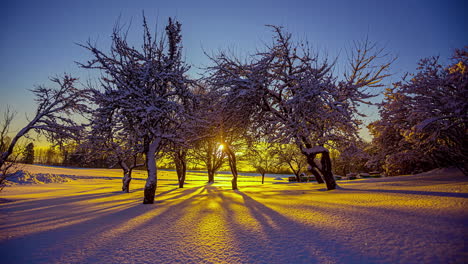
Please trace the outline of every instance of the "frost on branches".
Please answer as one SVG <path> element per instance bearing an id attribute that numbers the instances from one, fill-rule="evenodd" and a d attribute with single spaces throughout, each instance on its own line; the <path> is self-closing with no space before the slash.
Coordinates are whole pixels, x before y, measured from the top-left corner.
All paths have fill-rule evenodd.
<path id="1" fill-rule="evenodd" d="M 109 107 L 109 100 L 113 100 L 107 97 L 105 93 L 95 90 L 94 92 L 93 101 L 97 107 L 93 112 L 91 124 L 91 129 L 84 143 L 86 147 L 86 155 L 88 159 L 105 159 L 110 167 L 117 165 L 123 170 L 122 187 L 122 192 L 130 192 L 130 183 L 132 179 L 132 170 L 145 164 L 140 163 L 138 158 L 143 151 L 141 143 L 134 133 L 130 130 L 128 126 L 124 126 L 123 123 L 116 123 L 123 120 L 115 117 L 116 111 L 111 107 Z"/>
<path id="2" fill-rule="evenodd" d="M 78 123 L 74 117 L 74 114 L 80 114 L 84 115 L 88 113 L 88 107 L 86 103 L 89 93 L 87 89 L 80 89 L 76 87 L 76 83 L 77 79 L 65 74 L 64 76 L 49 79 L 57 86 L 53 87 L 39 86 L 31 90 L 35 96 L 35 100 L 37 104 L 36 112 L 28 124 L 24 127 L 6 144 L 2 137 L 6 135 L 13 119 L 15 115 L 8 111 L 1 125 L 2 143 L 0 157 L 0 167 L 2 172 L 9 164 L 6 163 L 19 139 L 26 135 L 32 130 L 46 137 L 48 141 L 61 146 L 69 140 L 80 140 L 85 127 L 83 124 Z"/>
<path id="3" fill-rule="evenodd" d="M 381 120 L 374 122 L 371 126 L 374 137 L 374 143 L 380 150 L 382 154 L 379 158 L 385 160 L 384 165 L 388 173 L 392 175 L 428 170 L 437 167 L 456 166 L 467 174 L 468 154 L 467 128 L 468 116 L 468 47 L 461 50 L 456 50 L 450 65 L 444 66 L 439 63 L 438 56 L 421 60 L 416 74 L 407 76 L 400 82 L 394 84 L 394 88 L 387 91 L 385 100 L 381 107 Z"/>
<path id="4" fill-rule="evenodd" d="M 101 107 L 109 108 L 114 112 L 113 117 L 120 130 L 130 133 L 140 141 L 145 155 L 148 176 L 144 190 L 144 204 L 154 203 L 154 198 L 157 185 L 157 170 L 155 158 L 158 151 L 168 143 L 177 140 L 177 135 L 175 131 L 179 117 L 187 114 L 184 108 L 184 103 L 193 97 L 189 89 L 190 82 L 185 75 L 189 67 L 182 61 L 181 24 L 170 19 L 165 29 L 165 37 L 157 39 L 151 34 L 145 18 L 143 17 L 143 45 L 138 49 L 127 43 L 126 34 L 116 25 L 112 35 L 112 45 L 109 52 L 102 51 L 90 42 L 82 46 L 91 52 L 93 58 L 80 66 L 89 69 L 98 69 L 102 74 L 101 83 L 103 96 L 109 98 Z"/>
<path id="5" fill-rule="evenodd" d="M 360 124 L 357 106 L 373 96 L 366 88 L 382 86 L 380 81 L 389 75 L 385 74 L 392 60 L 379 64 L 379 59 L 385 56 L 382 50 L 366 41 L 356 44 L 349 59 L 349 69 L 341 79 L 334 75 L 334 64 L 320 59 L 318 55 L 312 53 L 306 43 L 294 43 L 291 39 L 291 34 L 285 32 L 279 27 L 271 26 L 274 33 L 273 44 L 266 47 L 266 51 L 257 53 L 245 62 L 237 58 L 222 53 L 212 59 L 215 63 L 212 76 L 217 85 L 237 95 L 237 101 L 243 109 L 251 114 L 252 127 L 264 132 L 270 141 L 295 144 L 306 158 L 312 172 L 319 182 L 325 181 L 329 190 L 336 189 L 336 184 L 332 172 L 330 157 L 327 147 L 331 147 L 330 142 L 356 142 L 357 131 Z M 321 153 L 321 166 L 317 165 L 313 160 Z"/>

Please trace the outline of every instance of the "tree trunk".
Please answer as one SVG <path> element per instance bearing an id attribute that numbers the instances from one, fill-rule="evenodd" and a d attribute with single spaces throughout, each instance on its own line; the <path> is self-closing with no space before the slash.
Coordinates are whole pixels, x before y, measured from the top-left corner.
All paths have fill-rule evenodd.
<path id="1" fill-rule="evenodd" d="M 325 183 L 319 170 L 316 166 L 314 167 L 312 167 L 310 171 L 314 176 L 315 177 L 317 182 L 320 184 L 321 184 Z"/>
<path id="2" fill-rule="evenodd" d="M 295 174 L 297 182 L 302 182 L 302 180 L 300 176 L 300 174 L 295 172 Z"/>
<path id="3" fill-rule="evenodd" d="M 214 183 L 214 177 L 215 173 L 214 170 L 210 169 L 208 169 L 208 183 Z"/>
<path id="4" fill-rule="evenodd" d="M 306 155 L 307 163 L 309 164 L 310 170 L 309 170 L 314 176 L 317 182 L 320 184 L 324 183 L 324 179 L 323 181 L 321 174 L 319 172 L 316 164 L 315 161 L 316 154 L 314 153 L 310 154 L 304 154 Z"/>
<path id="5" fill-rule="evenodd" d="M 184 186 L 185 181 L 186 177 L 186 165 L 184 162 L 182 165 L 182 168 L 178 174 L 179 188 L 183 188 Z"/>
<path id="6" fill-rule="evenodd" d="M 146 162 L 148 175 L 144 189 L 144 199 L 143 204 L 154 204 L 155 193 L 157 186 L 157 169 L 155 155 L 160 141 L 156 140 L 149 145 L 146 152 Z"/>
<path id="7" fill-rule="evenodd" d="M 129 193 L 130 187 L 130 183 L 132 179 L 131 175 L 132 173 L 132 169 L 127 170 L 129 171 L 124 171 L 124 173 L 122 189 L 123 192 Z"/>
<path id="8" fill-rule="evenodd" d="M 262 173 L 262 184 L 264 184 L 265 173 Z"/>
<path id="9" fill-rule="evenodd" d="M 237 179 L 238 177 L 236 168 L 234 168 L 234 171 L 231 167 L 231 171 L 233 175 L 233 178 L 231 182 L 232 184 L 232 190 L 238 190 L 237 181 Z"/>
<path id="10" fill-rule="evenodd" d="M 328 190 L 332 190 L 336 189 L 337 185 L 334 177 L 332 171 L 332 167 L 330 157 L 328 152 L 322 152 L 321 165 L 322 163 L 322 171 L 327 187 Z"/>
<path id="11" fill-rule="evenodd" d="M 125 162 L 121 161 L 120 164 L 121 168 L 123 169 L 124 175 L 122 181 L 122 191 L 128 193 L 129 193 L 129 189 L 131 178 L 132 169 L 129 168 Z"/>
<path id="12" fill-rule="evenodd" d="M 177 176 L 178 176 L 179 188 L 183 188 L 184 186 L 186 175 L 186 152 L 182 151 L 175 153 L 175 161 Z"/>
<path id="13" fill-rule="evenodd" d="M 237 164 L 235 155 L 229 147 L 225 147 L 228 157 L 230 167 L 232 175 L 233 175 L 232 184 L 232 190 L 238 190 L 237 182 L 238 176 L 237 168 Z"/>

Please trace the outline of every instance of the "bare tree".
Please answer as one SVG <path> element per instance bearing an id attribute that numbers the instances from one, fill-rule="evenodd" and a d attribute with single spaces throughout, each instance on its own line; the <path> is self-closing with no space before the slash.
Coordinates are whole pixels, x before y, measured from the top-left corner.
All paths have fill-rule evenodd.
<path id="1" fill-rule="evenodd" d="M 294 173 L 298 182 L 301 182 L 302 180 L 300 176 L 302 172 L 304 172 L 307 167 L 307 161 L 303 154 L 297 149 L 298 148 L 294 145 L 289 144 L 279 145 L 278 154 L 278 159 L 281 164 L 286 164 L 290 170 Z"/>
<path id="2" fill-rule="evenodd" d="M 275 169 L 280 165 L 280 161 L 278 156 L 280 152 L 277 144 L 265 141 L 261 141 L 259 142 L 252 142 L 248 147 L 247 158 L 251 166 L 255 168 L 256 172 L 261 174 L 262 178 L 262 184 L 264 184 L 265 173 L 271 172 Z"/>
<path id="3" fill-rule="evenodd" d="M 4 153 L 9 147 L 11 140 L 8 134 L 10 130 L 11 124 L 14 119 L 15 113 L 11 111 L 11 110 L 8 106 L 4 111 L 2 117 L 0 121 L 0 153 Z M 0 171 L 0 192 L 4 188 L 7 178 L 13 171 L 14 166 L 17 156 L 13 157 L 12 158 L 10 154 L 10 162 L 5 161 L 1 164 Z"/>
<path id="4" fill-rule="evenodd" d="M 259 113 L 260 109 L 257 101 L 259 97 L 256 91 L 247 87 L 249 80 L 244 78 L 244 70 L 238 59 L 229 57 L 226 53 L 222 52 L 215 57 L 210 57 L 215 65 L 208 69 L 208 81 L 212 90 L 212 94 L 216 95 L 217 100 L 213 100 L 215 107 L 213 122 L 216 124 L 216 129 L 223 151 L 227 157 L 233 178 L 232 181 L 232 190 L 238 190 L 237 181 L 238 177 L 236 153 L 241 145 L 244 145 L 256 136 L 252 129 L 255 122 L 255 115 Z"/>
<path id="5" fill-rule="evenodd" d="M 205 83 L 201 83 L 194 88 L 196 88 L 194 92 L 196 94 L 198 105 L 193 111 L 194 115 L 197 117 L 186 125 L 192 129 L 191 142 L 191 148 L 188 155 L 193 162 L 206 168 L 208 177 L 208 183 L 214 183 L 215 175 L 218 170 L 222 167 L 225 161 L 226 154 L 220 149 L 221 145 L 220 122 L 219 114 L 220 112 L 219 105 L 220 95 L 213 87 Z"/>
<path id="6" fill-rule="evenodd" d="M 11 140 L 7 145 L 5 138 L 14 116 L 11 112 L 7 111 L 2 126 L 2 152 L 0 158 L 0 167 L 3 167 L 8 158 L 13 152 L 13 150 L 19 139 L 26 135 L 32 130 L 36 131 L 40 135 L 45 135 L 49 141 L 57 144 L 61 144 L 70 139 L 79 140 L 85 127 L 79 123 L 71 116 L 75 113 L 84 114 L 88 113 L 88 107 L 86 103 L 88 96 L 88 90 L 75 88 L 75 83 L 78 79 L 65 75 L 62 77 L 51 78 L 51 81 L 57 85 L 57 88 L 51 88 L 43 86 L 39 86 L 32 90 L 36 98 L 35 99 L 38 105 L 34 116 Z"/>
<path id="7" fill-rule="evenodd" d="M 217 171 L 221 168 L 225 161 L 225 153 L 220 150 L 220 144 L 216 137 L 209 137 L 197 141 L 194 146 L 193 151 L 190 152 L 190 154 L 193 158 L 194 162 L 203 164 L 207 170 L 208 178 L 208 183 L 214 183 L 214 177 Z"/>
<path id="8" fill-rule="evenodd" d="M 146 161 L 148 175 L 144 190 L 144 204 L 153 204 L 157 183 L 157 171 L 156 154 L 167 144 L 178 140 L 176 130 L 180 116 L 187 114 L 183 102 L 193 98 L 189 88 L 191 81 L 185 76 L 189 68 L 182 59 L 181 30 L 181 23 L 170 19 L 165 29 L 165 37 L 158 39 L 151 34 L 145 18 L 143 15 L 143 44 L 140 50 L 127 43 L 126 35 L 117 25 L 112 35 L 112 45 L 109 52 L 103 52 L 90 42 L 82 46 L 91 52 L 93 59 L 86 63 L 79 65 L 88 69 L 96 69 L 102 72 L 101 85 L 108 100 L 107 106 L 116 112 L 115 117 L 119 119 L 115 122 L 121 125 L 126 131 L 130 131 L 141 142 Z"/>
<path id="9" fill-rule="evenodd" d="M 382 50 L 366 41 L 357 44 L 351 53 L 349 70 L 341 80 L 334 75 L 334 63 L 330 63 L 327 59 L 321 60 L 318 55 L 311 52 L 306 43 L 293 43 L 291 34 L 284 32 L 281 27 L 271 26 L 274 33 L 273 44 L 266 47 L 266 51 L 258 52 L 246 62 L 232 56 L 227 56 L 222 53 L 214 59 L 216 73 L 213 77 L 221 87 L 238 95 L 237 98 L 245 100 L 241 106 L 254 116 L 247 119 L 253 121 L 253 127 L 261 127 L 270 140 L 285 144 L 295 144 L 307 160 L 312 172 L 319 182 L 325 181 L 329 190 L 336 189 L 336 183 L 332 173 L 332 166 L 328 149 L 333 147 L 330 142 L 354 141 L 358 136 L 357 132 L 360 124 L 357 106 L 373 96 L 366 88 L 382 86 L 381 80 L 388 76 L 386 72 L 393 60 L 381 62 L 382 58 L 386 58 Z M 320 167 L 314 162 L 319 153 L 321 157 Z"/>

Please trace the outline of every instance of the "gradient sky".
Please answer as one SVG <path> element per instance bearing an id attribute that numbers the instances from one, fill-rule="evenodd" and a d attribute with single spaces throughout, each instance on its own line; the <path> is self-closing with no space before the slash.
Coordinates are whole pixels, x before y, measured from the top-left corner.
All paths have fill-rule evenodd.
<path id="1" fill-rule="evenodd" d="M 468 45 L 467 18 L 467 1 L 398 0 L 390 1 L 367 0 L 363 1 L 342 0 L 320 1 L 301 1 L 297 0 L 279 1 L 250 0 L 224 1 L 207 0 L 189 1 L 174 0 L 170 1 L 151 0 L 73 1 L 47 1 L 3 0 L 0 9 L 1 32 L 0 37 L 0 111 L 9 105 L 18 112 L 16 126 L 23 124 L 25 115 L 31 116 L 34 109 L 34 99 L 28 90 L 39 84 L 49 84 L 48 77 L 67 72 L 85 81 L 93 75 L 79 68 L 74 61 L 85 62 L 90 54 L 74 43 L 83 43 L 89 39 L 105 50 L 109 50 L 109 38 L 116 20 L 121 16 L 121 22 L 132 24 L 130 38 L 132 43 L 139 44 L 141 37 L 141 16 L 143 9 L 151 25 L 165 25 L 169 16 L 175 16 L 182 24 L 185 60 L 196 67 L 206 66 L 209 62 L 202 51 L 215 52 L 221 49 L 233 49 L 241 55 L 262 48 L 263 42 L 270 42 L 271 33 L 265 24 L 282 25 L 298 39 L 307 39 L 315 49 L 332 57 L 345 54 L 352 42 L 367 37 L 385 47 L 387 51 L 399 58 L 392 67 L 392 80 L 396 80 L 406 72 L 414 70 L 419 59 L 439 54 L 444 59 L 450 56 L 454 49 Z M 370 119 L 377 119 L 376 115 L 372 113 Z"/>

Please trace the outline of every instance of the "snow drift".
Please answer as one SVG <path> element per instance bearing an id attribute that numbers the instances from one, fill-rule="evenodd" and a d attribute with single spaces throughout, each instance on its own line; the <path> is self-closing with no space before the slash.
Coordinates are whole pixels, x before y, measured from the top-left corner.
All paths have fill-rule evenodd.
<path id="1" fill-rule="evenodd" d="M 77 178 L 73 176 L 63 175 L 59 175 L 48 173 L 33 173 L 26 171 L 20 170 L 8 176 L 7 177 L 7 185 L 22 184 L 34 184 L 55 183 L 59 183 L 68 182 L 72 180 L 72 178 Z"/>

